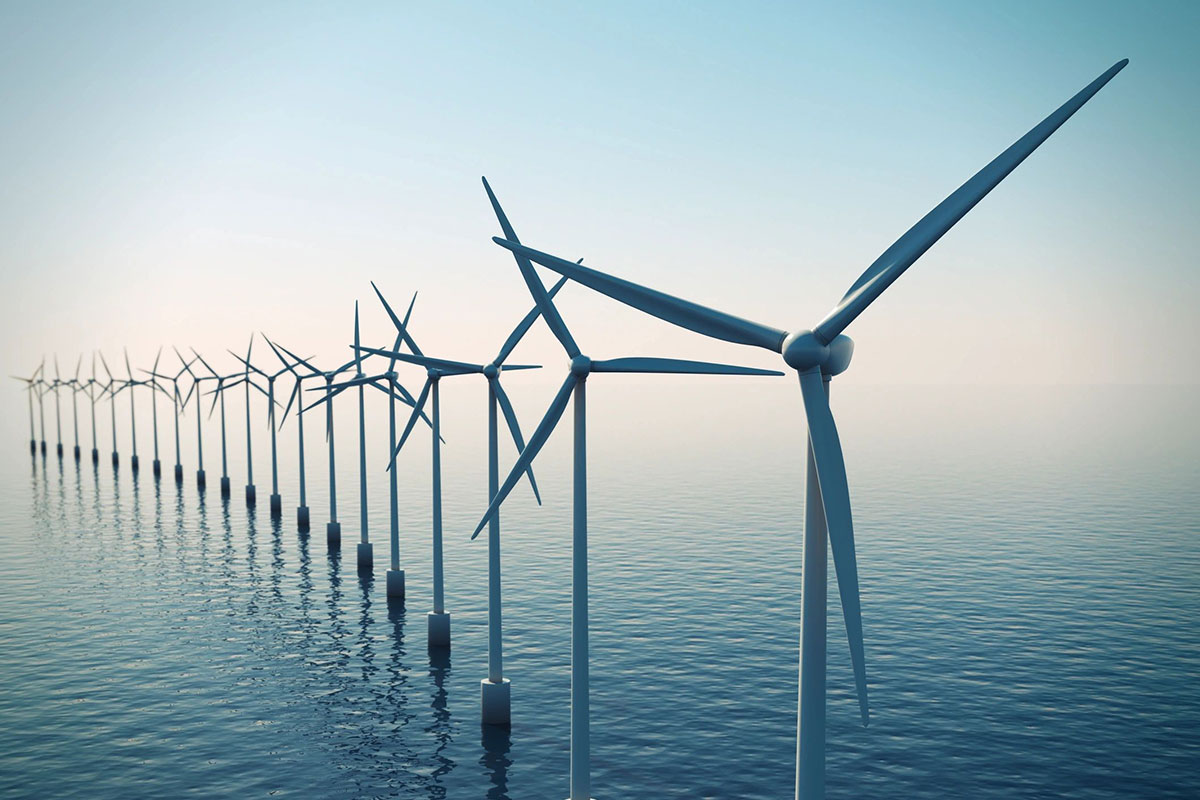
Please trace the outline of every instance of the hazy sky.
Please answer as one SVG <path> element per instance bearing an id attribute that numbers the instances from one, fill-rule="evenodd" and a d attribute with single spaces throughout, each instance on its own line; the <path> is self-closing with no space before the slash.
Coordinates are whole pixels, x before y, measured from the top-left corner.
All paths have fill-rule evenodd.
<path id="1" fill-rule="evenodd" d="M 779 327 L 794 329 L 815 324 L 870 262 L 926 211 L 1039 120 L 1121 57 L 1132 63 L 847 330 L 859 347 L 845 380 L 860 383 L 1196 383 L 1200 361 L 1197 266 L 1200 5 L 1192 3 L 577 3 L 4 3 L 0 7 L 0 339 L 6 372 L 28 373 L 44 351 L 72 365 L 79 352 L 128 346 L 137 364 L 148 365 L 158 344 L 192 345 L 216 355 L 258 329 L 325 360 L 347 356 L 353 299 L 364 302 L 364 337 L 390 343 L 390 329 L 367 285 L 374 278 L 398 304 L 420 290 L 413 328 L 426 351 L 478 360 L 488 359 L 531 302 L 510 256 L 489 241 L 498 231 L 478 178 L 487 174 L 526 243 Z M 576 285 L 562 294 L 563 313 L 585 351 L 597 358 L 646 353 L 776 365 L 769 353 L 707 340 L 629 311 Z M 555 366 L 534 380 L 560 381 L 562 353 L 540 324 L 518 357 Z"/>

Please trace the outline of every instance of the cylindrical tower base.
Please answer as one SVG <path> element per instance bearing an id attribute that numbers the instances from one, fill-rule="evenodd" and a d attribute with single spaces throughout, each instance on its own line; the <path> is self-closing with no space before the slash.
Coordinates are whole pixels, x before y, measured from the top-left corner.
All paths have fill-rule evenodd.
<path id="1" fill-rule="evenodd" d="M 57 455 L 61 458 L 63 455 L 63 446 L 61 442 L 56 445 L 56 449 Z"/>
<path id="2" fill-rule="evenodd" d="M 222 497 L 229 497 L 231 493 L 231 484 L 229 476 L 222 476 L 220 480 L 220 490 Z"/>
<path id="3" fill-rule="evenodd" d="M 281 496 L 278 494 L 271 494 L 269 497 L 270 513 L 272 517 L 277 518 L 281 516 L 282 507 L 281 500 Z"/>
<path id="4" fill-rule="evenodd" d="M 81 457 L 81 450 L 79 445 L 75 445 L 73 449 L 73 455 L 75 460 L 79 461 Z"/>
<path id="5" fill-rule="evenodd" d="M 340 523 L 335 521 L 327 522 L 327 542 L 330 547 L 339 547 L 341 539 L 341 530 Z"/>
<path id="6" fill-rule="evenodd" d="M 397 599 L 403 599 L 405 595 L 405 575 L 404 570 L 400 570 L 388 569 L 386 573 L 386 591 L 387 597 Z"/>
<path id="7" fill-rule="evenodd" d="M 248 505 L 256 505 L 256 488 L 252 483 L 245 486 L 245 497 Z"/>
<path id="8" fill-rule="evenodd" d="M 499 683 L 484 678 L 481 682 L 481 722 L 485 725 L 494 725 L 507 727 L 511 725 L 510 706 L 510 683 L 509 679 L 502 679 Z"/>
<path id="9" fill-rule="evenodd" d="M 154 459 L 152 462 L 152 469 L 154 477 L 161 477 L 161 461 L 158 459 Z"/>
<path id="10" fill-rule="evenodd" d="M 446 612 L 431 612 L 427 613 L 428 639 L 428 647 L 433 648 L 450 648 L 450 614 Z"/>
<path id="11" fill-rule="evenodd" d="M 357 547 L 357 563 L 359 571 L 370 571 L 373 567 L 373 547 L 371 543 L 367 542 L 360 542 Z"/>
<path id="12" fill-rule="evenodd" d="M 139 459 L 137 455 L 132 455 L 130 461 L 131 470 L 135 471 L 135 472 L 139 470 Z"/>
<path id="13" fill-rule="evenodd" d="M 204 470 L 198 470 L 196 474 L 197 484 L 198 488 L 204 488 L 206 485 L 206 474 Z"/>
<path id="14" fill-rule="evenodd" d="M 297 509 L 297 523 L 299 531 L 308 531 L 310 527 L 310 519 L 309 508 L 306 506 L 299 506 Z"/>
<path id="15" fill-rule="evenodd" d="M 183 472 L 181 464 L 174 464 L 174 478 L 177 483 L 182 483 L 183 479 Z"/>

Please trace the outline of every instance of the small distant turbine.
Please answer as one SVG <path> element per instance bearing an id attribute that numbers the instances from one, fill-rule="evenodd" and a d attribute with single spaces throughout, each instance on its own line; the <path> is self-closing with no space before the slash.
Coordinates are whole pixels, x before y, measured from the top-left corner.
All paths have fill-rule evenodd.
<path id="1" fill-rule="evenodd" d="M 111 420 L 112 430 L 112 448 L 111 460 L 114 468 L 119 467 L 119 457 L 117 449 L 117 428 L 115 406 L 115 396 L 118 389 L 117 383 L 108 367 L 105 359 L 101 350 L 100 355 L 102 365 L 109 380 L 101 384 L 102 394 L 108 393 L 110 401 Z"/>
<path id="2" fill-rule="evenodd" d="M 191 348 L 194 355 L 211 374 L 211 378 L 216 380 L 216 386 L 209 394 L 215 395 L 208 415 L 210 419 L 219 399 L 221 412 L 220 417 L 221 443 L 221 462 L 222 472 L 220 480 L 220 492 L 222 497 L 229 497 L 231 493 L 231 483 L 228 475 L 227 456 L 226 414 L 224 390 L 235 386 L 242 381 L 239 377 L 243 373 L 236 373 L 224 376 L 217 373 L 195 349 Z M 233 383 L 228 384 L 224 382 L 236 379 Z"/>
<path id="3" fill-rule="evenodd" d="M 39 366 L 30 377 L 24 378 L 17 376 L 9 376 L 15 379 L 24 382 L 26 386 L 29 407 L 31 438 L 31 454 L 36 455 L 37 449 L 37 441 L 33 407 L 33 396 L 37 389 L 36 384 L 42 371 L 44 364 Z"/>
<path id="4" fill-rule="evenodd" d="M 496 494 L 472 535 L 476 537 L 525 473 L 561 418 L 568 404 L 574 399 L 574 509 L 573 513 L 571 675 L 570 800 L 590 799 L 590 732 L 588 634 L 587 493 L 586 470 L 586 382 L 593 373 L 647 373 L 780 376 L 782 372 L 729 365 L 661 358 L 634 357 L 595 361 L 582 354 L 528 259 L 518 254 L 516 260 L 521 273 L 544 319 L 569 356 L 568 376 L 505 481 Z M 519 240 L 485 178 L 484 185 L 505 236 L 510 242 Z"/>
<path id="5" fill-rule="evenodd" d="M 134 387 L 141 386 L 150 387 L 153 393 L 154 385 L 153 380 L 134 380 L 126 348 L 124 355 L 127 367 L 128 379 L 121 388 L 129 388 L 131 420 L 131 438 L 132 450 L 130 463 L 132 472 L 136 473 L 139 468 L 139 462 L 136 444 L 136 424 Z"/>
<path id="6" fill-rule="evenodd" d="M 312 391 L 324 390 L 325 397 L 300 410 L 308 410 L 322 402 L 326 403 L 326 436 L 328 451 L 328 465 L 330 520 L 327 524 L 327 545 L 332 548 L 340 547 L 341 535 L 341 527 L 337 517 L 336 473 L 335 440 L 333 408 L 333 398 L 346 387 L 333 389 L 333 380 L 344 370 L 356 365 L 357 359 L 353 359 L 335 370 L 321 373 L 325 380 L 325 386 Z"/>
<path id="7" fill-rule="evenodd" d="M 187 362 L 173 375 L 160 374 L 153 370 L 148 372 L 153 378 L 165 381 L 170 381 L 172 385 L 171 395 L 173 404 L 175 454 L 174 475 L 176 483 L 182 483 L 183 477 L 183 471 L 181 463 L 180 430 L 179 419 L 182 411 L 186 405 L 186 399 L 179 390 L 179 382 L 194 360 Z"/>
<path id="8" fill-rule="evenodd" d="M 71 400 L 72 398 L 73 423 L 74 441 L 73 456 L 76 461 L 80 460 L 81 452 L 79 442 L 79 431 L 78 418 L 77 395 L 84 388 L 79 379 L 79 373 L 82 362 L 82 353 L 77 361 L 77 367 L 73 378 L 65 382 L 72 390 Z"/>
<path id="9" fill-rule="evenodd" d="M 247 484 L 245 488 L 245 494 L 247 505 L 256 505 L 256 488 L 253 481 L 252 443 L 250 388 L 252 387 L 269 398 L 268 393 L 250 379 L 251 364 L 249 360 L 251 356 L 254 334 L 252 333 L 249 342 L 246 357 L 242 358 L 229 351 L 245 365 L 243 377 L 239 382 L 245 385 L 246 430 L 247 452 Z"/>
<path id="10" fill-rule="evenodd" d="M 197 427 L 197 487 L 203 490 L 206 486 L 206 473 L 204 469 L 203 456 L 202 422 L 203 418 L 201 399 L 201 382 L 209 380 L 215 380 L 220 377 L 215 372 L 211 375 L 198 375 L 190 368 L 197 358 L 203 361 L 193 348 L 196 357 L 190 361 L 185 360 L 177 348 L 173 348 L 184 369 L 191 377 L 193 381 L 185 400 L 185 404 L 194 391 L 197 397 L 196 409 Z"/>
<path id="11" fill-rule="evenodd" d="M 56 451 L 59 458 L 63 457 L 63 450 L 61 428 L 61 413 L 59 392 L 59 388 L 65 384 L 61 381 L 59 371 L 56 353 L 53 357 L 55 372 L 54 379 L 50 386 L 51 390 L 53 391 L 55 403 L 55 414 L 57 437 Z"/>
<path id="12" fill-rule="evenodd" d="M 802 572 L 801 640 L 795 797 L 807 800 L 824 797 L 826 646 L 827 543 L 832 552 L 863 725 L 869 720 L 863 639 L 856 558 L 847 480 L 840 442 L 828 400 L 830 379 L 848 368 L 854 343 L 842 332 L 903 273 L 1119 72 L 1129 61 L 1124 60 L 1114 65 L 1028 132 L 922 218 L 865 270 L 832 311 L 811 330 L 787 331 L 739 318 L 522 246 L 506 228 L 506 240 L 495 239 L 525 264 L 532 260 L 630 306 L 678 326 L 721 340 L 760 347 L 780 354 L 787 365 L 798 373 L 808 430 L 808 476 Z"/>
<path id="13" fill-rule="evenodd" d="M 269 499 L 271 517 L 276 518 L 281 517 L 282 509 L 278 481 L 277 444 L 275 417 L 275 409 L 278 404 L 274 398 L 274 385 L 277 378 L 289 371 L 286 367 L 274 373 L 269 374 L 250 363 L 248 351 L 246 360 L 229 351 L 236 358 L 242 361 L 248 371 L 252 370 L 257 373 L 267 381 L 268 421 L 271 437 L 272 494 Z"/>
<path id="14" fill-rule="evenodd" d="M 364 348 L 365 353 L 388 356 L 427 367 L 427 380 L 407 425 L 391 456 L 388 469 L 394 468 L 395 459 L 423 411 L 426 401 L 432 397 L 433 573 L 434 610 L 427 615 L 429 647 L 450 647 L 450 616 L 444 609 L 444 582 L 443 577 L 439 386 L 441 378 L 458 375 L 483 375 L 487 381 L 489 397 L 488 422 L 489 503 L 494 496 L 499 483 L 497 408 L 502 410 L 518 453 L 526 447 L 515 413 L 500 380 L 501 371 L 532 368 L 528 366 L 504 366 L 504 361 L 540 315 L 540 310 L 536 305 L 508 337 L 496 358 L 488 366 L 408 354 Z M 488 616 L 489 645 L 488 678 L 481 680 L 481 717 L 484 724 L 507 726 L 510 722 L 510 682 L 503 676 L 499 512 L 489 521 Z M 539 505 L 541 501 L 531 467 L 528 472 L 530 485 Z M 564 277 L 549 291 L 552 298 L 566 281 Z M 381 293 L 380 298 L 391 317 L 395 316 Z"/>
<path id="15" fill-rule="evenodd" d="M 322 378 L 326 375 L 304 359 L 299 357 L 281 345 L 277 345 L 264 335 L 268 344 L 284 366 L 293 376 L 295 383 L 279 425 L 281 429 L 287 418 L 293 403 L 301 396 L 303 380 L 314 378 Z M 306 497 L 306 470 L 304 444 L 304 409 L 302 400 L 297 406 L 299 504 L 297 511 L 297 524 L 300 531 L 307 532 L 310 527 L 310 513 Z M 296 370 L 296 366 L 303 366 L 307 372 L 302 374 Z M 353 365 L 353 361 L 350 361 L 340 369 Z M 293 361 L 289 362 L 282 353 L 286 353 Z"/>
<path id="16" fill-rule="evenodd" d="M 139 368 L 143 372 L 148 372 L 152 377 L 144 383 L 151 387 L 152 422 L 153 442 L 153 452 L 152 471 L 155 478 L 159 478 L 161 474 L 161 464 L 159 456 L 159 441 L 157 425 L 157 391 L 166 394 L 166 390 L 157 382 L 159 378 L 155 377 L 162 351 L 161 345 L 156 354 L 154 363 L 149 371 Z"/>

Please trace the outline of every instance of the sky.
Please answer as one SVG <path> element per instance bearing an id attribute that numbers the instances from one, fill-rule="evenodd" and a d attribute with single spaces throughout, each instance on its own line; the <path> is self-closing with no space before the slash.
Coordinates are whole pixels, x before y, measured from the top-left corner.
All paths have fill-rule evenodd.
<path id="1" fill-rule="evenodd" d="M 1033 2 L 779 3 L 67 3 L 0 3 L 0 353 L 8 373 L 26 374 L 55 352 L 65 373 L 100 348 L 112 362 L 126 345 L 136 366 L 149 366 L 159 345 L 194 346 L 226 371 L 252 331 L 261 331 L 326 365 L 348 358 L 354 300 L 362 302 L 364 340 L 386 346 L 394 335 L 369 286 L 373 279 L 397 306 L 419 291 L 412 330 L 427 353 L 487 361 L 532 302 L 511 257 L 490 241 L 499 231 L 479 181 L 487 175 L 525 244 L 789 331 L 813 326 L 894 239 L 995 155 L 1120 58 L 1131 64 L 943 239 L 846 331 L 857 343 L 855 362 L 840 381 L 876 386 L 974 384 L 1196 384 L 1200 367 L 1198 248 L 1200 105 L 1200 5 L 1192 3 Z M 596 358 L 646 354 L 776 367 L 772 353 L 704 339 L 571 285 L 559 296 L 562 313 L 585 352 Z M 565 356 L 540 322 L 515 359 L 550 366 L 530 381 L 558 385 Z"/>

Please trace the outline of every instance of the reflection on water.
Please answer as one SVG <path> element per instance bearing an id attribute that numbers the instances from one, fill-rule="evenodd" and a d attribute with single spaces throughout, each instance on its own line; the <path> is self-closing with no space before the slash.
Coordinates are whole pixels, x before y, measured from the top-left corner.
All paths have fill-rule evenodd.
<path id="1" fill-rule="evenodd" d="M 486 664 L 485 550 L 465 542 L 473 511 L 447 508 L 447 600 L 455 619 L 453 651 L 426 649 L 428 495 L 417 486 L 401 504 L 408 601 L 389 601 L 376 577 L 353 568 L 355 532 L 347 527 L 344 551 L 218 494 L 101 465 L 33 455 L 27 482 L 18 451 L 0 457 L 0 638 L 0 795 L 98 798 L 289 795 L 297 797 L 534 798 L 566 795 L 569 683 L 569 481 L 552 455 L 538 476 L 547 506 L 515 506 L 505 519 L 506 665 L 513 682 L 513 729 L 480 728 L 477 695 Z M 1194 441 L 1180 443 L 1193 402 L 1166 404 L 1138 415 L 1135 447 L 1112 419 L 1131 420 L 1123 404 L 1107 411 L 1086 395 L 1021 421 L 1039 432 L 1036 444 L 987 437 L 949 408 L 925 429 L 956 444 L 927 451 L 885 418 L 862 440 L 848 423 L 874 716 L 870 730 L 857 727 L 852 681 L 837 614 L 830 621 L 830 796 L 1127 798 L 1200 796 L 1200 770 L 1193 756 L 1200 719 L 1199 593 L 1200 474 Z M 638 451 L 636 466 L 597 436 L 592 509 L 593 780 L 603 797 L 788 797 L 793 781 L 800 509 L 777 487 L 799 484 L 798 462 L 787 443 L 746 454 L 731 445 L 704 458 Z M 1019 397 L 994 411 L 998 430 L 1031 411 Z M 447 496 L 467 495 L 479 476 L 447 473 Z"/>

